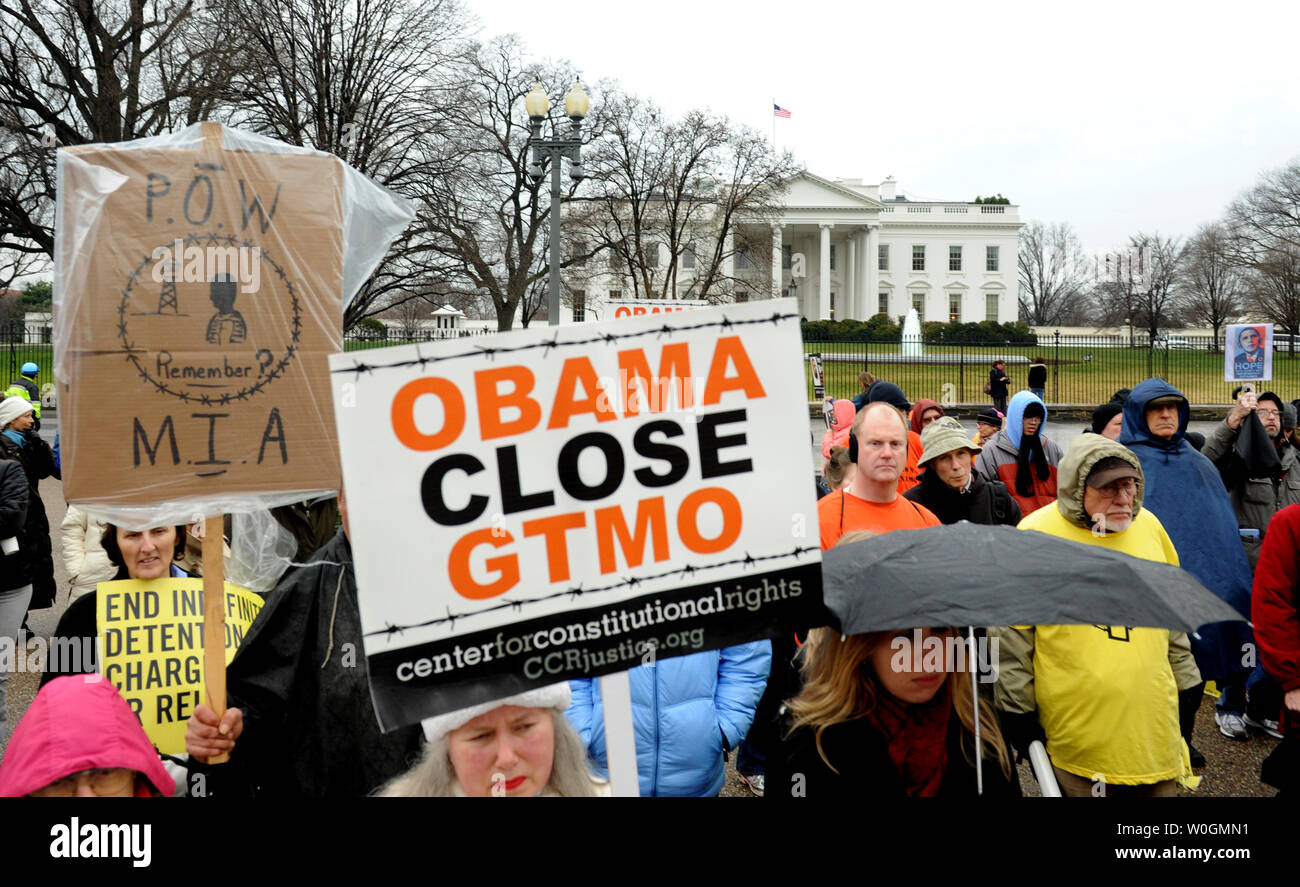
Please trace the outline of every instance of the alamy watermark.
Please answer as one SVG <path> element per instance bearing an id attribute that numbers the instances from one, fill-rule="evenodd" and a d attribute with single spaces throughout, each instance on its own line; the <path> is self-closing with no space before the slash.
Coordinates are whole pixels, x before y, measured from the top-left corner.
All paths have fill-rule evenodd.
<path id="1" fill-rule="evenodd" d="M 910 673 L 964 671 L 977 670 L 980 683 L 996 683 L 998 673 L 999 637 L 977 637 L 973 654 L 968 639 L 957 635 L 942 636 L 933 634 L 923 637 L 922 629 L 913 629 L 911 637 L 895 636 L 889 645 L 892 652 L 890 666 L 893 671 Z"/>
<path id="2" fill-rule="evenodd" d="M 261 248 L 254 246 L 200 246 L 194 243 L 187 245 L 179 237 L 173 244 L 156 247 L 151 255 L 154 262 L 151 274 L 153 282 L 161 284 L 169 282 L 206 283 L 217 281 L 236 282 L 243 293 L 256 292 L 260 287 Z"/>

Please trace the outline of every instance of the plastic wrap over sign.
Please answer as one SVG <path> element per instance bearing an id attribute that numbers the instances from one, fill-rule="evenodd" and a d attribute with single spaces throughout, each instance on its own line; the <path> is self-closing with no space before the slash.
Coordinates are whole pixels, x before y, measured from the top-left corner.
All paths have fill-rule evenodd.
<path id="1" fill-rule="evenodd" d="M 342 350 L 342 312 L 413 215 L 410 206 L 330 154 L 299 148 L 213 124 L 197 124 L 174 134 L 118 144 L 82 146 L 59 151 L 56 232 L 54 371 L 59 387 L 65 495 L 97 516 L 129 527 L 179 523 L 199 514 L 242 512 L 296 501 L 338 488 L 339 460 L 326 355 Z"/>

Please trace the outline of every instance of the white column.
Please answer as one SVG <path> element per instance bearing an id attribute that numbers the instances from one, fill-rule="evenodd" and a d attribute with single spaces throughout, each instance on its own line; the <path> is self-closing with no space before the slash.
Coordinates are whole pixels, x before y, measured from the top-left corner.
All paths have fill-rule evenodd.
<path id="1" fill-rule="evenodd" d="M 820 224 L 819 265 L 818 315 L 819 319 L 830 319 L 830 231 L 833 226 L 829 224 Z"/>
<path id="2" fill-rule="evenodd" d="M 866 265 L 872 259 L 868 252 L 868 238 L 866 229 L 862 229 L 854 232 L 853 238 L 856 245 L 857 262 L 855 268 L 855 290 L 854 299 L 858 309 L 857 319 L 864 320 L 868 319 L 876 313 L 876 300 L 873 294 L 869 293 L 867 287 L 868 270 Z"/>
<path id="3" fill-rule="evenodd" d="M 857 278 L 857 252 L 858 240 L 856 232 L 850 232 L 846 240 L 846 260 L 843 264 L 845 285 L 842 300 L 844 307 L 842 312 L 841 319 L 861 319 L 861 303 L 859 302 L 856 284 Z"/>
<path id="4" fill-rule="evenodd" d="M 771 298 L 775 299 L 780 297 L 782 293 L 782 231 L 780 226 L 774 225 L 772 229 L 772 271 Z"/>
<path id="5" fill-rule="evenodd" d="M 865 282 L 866 296 L 869 305 L 873 306 L 870 310 L 871 316 L 878 312 L 875 307 L 878 301 L 879 279 L 879 224 L 868 226 L 866 234 L 866 267 Z M 899 257 L 891 257 L 891 261 L 897 261 Z"/>

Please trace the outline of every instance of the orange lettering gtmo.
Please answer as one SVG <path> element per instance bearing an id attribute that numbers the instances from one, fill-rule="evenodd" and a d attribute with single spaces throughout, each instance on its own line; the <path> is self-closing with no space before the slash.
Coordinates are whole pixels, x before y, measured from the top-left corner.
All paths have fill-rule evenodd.
<path id="1" fill-rule="evenodd" d="M 691 492 L 683 501 L 677 515 L 678 534 L 688 549 L 700 554 L 711 554 L 724 550 L 735 542 L 742 530 L 742 515 L 740 505 L 734 494 L 724 488 L 710 487 Z M 698 510 L 709 501 L 719 506 L 723 516 L 723 526 L 718 536 L 711 540 L 703 537 L 698 531 Z"/>
<path id="2" fill-rule="evenodd" d="M 584 527 L 586 522 L 583 512 L 576 512 L 537 519 L 522 523 L 523 532 L 526 537 L 541 535 L 545 536 L 550 583 L 567 581 L 570 577 L 568 550 L 565 535 L 566 530 Z"/>
<path id="3" fill-rule="evenodd" d="M 513 365 L 479 371 L 474 374 L 476 395 L 479 415 L 481 439 L 486 440 L 528 432 L 535 428 L 541 420 L 541 409 L 538 403 L 528 396 L 535 386 L 535 376 L 526 366 Z M 502 410 L 511 407 L 517 408 L 520 412 L 519 418 L 507 421 L 501 418 Z M 512 384 L 511 390 L 502 393 L 499 388 L 502 382 Z"/>
<path id="4" fill-rule="evenodd" d="M 644 560 L 647 541 L 653 541 L 653 557 L 656 562 L 668 560 L 669 550 L 664 497 L 658 497 L 638 501 L 635 527 L 635 531 L 629 531 L 621 506 L 614 506 L 596 509 L 594 515 L 600 571 L 604 575 L 618 569 L 615 553 L 615 535 L 629 568 L 640 566 Z"/>
<path id="5" fill-rule="evenodd" d="M 738 336 L 718 338 L 702 397 L 702 405 L 718 404 L 722 393 L 731 390 L 742 390 L 749 399 L 765 397 L 765 393 L 741 340 Z M 735 365 L 736 375 L 727 375 L 728 363 Z"/>
<path id="6" fill-rule="evenodd" d="M 498 574 L 497 580 L 487 584 L 479 584 L 470 573 L 469 559 L 473 550 L 480 545 L 487 544 L 500 548 L 515 541 L 509 533 L 494 536 L 494 528 L 484 528 L 467 534 L 455 543 L 450 553 L 448 567 L 449 577 L 455 591 L 463 597 L 474 600 L 487 599 L 504 593 L 519 582 L 520 575 L 517 555 L 510 554 L 486 558 L 485 568 Z"/>
<path id="7" fill-rule="evenodd" d="M 458 438 L 464 427 L 466 416 L 465 402 L 457 387 L 447 379 L 439 377 L 424 377 L 407 382 L 394 397 L 391 408 L 391 421 L 396 436 L 402 444 L 415 451 L 431 451 L 447 446 Z M 426 434 L 417 428 L 414 419 L 414 405 L 422 395 L 436 395 L 442 401 L 444 416 L 444 425 L 436 434 Z"/>

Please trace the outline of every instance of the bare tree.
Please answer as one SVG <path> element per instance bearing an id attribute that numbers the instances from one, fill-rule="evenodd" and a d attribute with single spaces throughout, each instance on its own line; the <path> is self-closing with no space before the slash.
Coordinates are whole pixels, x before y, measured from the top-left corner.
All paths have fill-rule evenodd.
<path id="1" fill-rule="evenodd" d="M 1294 358 L 1296 351 L 1296 340 L 1300 335 L 1300 248 L 1283 247 L 1257 254 L 1247 272 L 1248 304 L 1290 335 L 1289 354 Z"/>
<path id="2" fill-rule="evenodd" d="M 1020 317 L 1031 325 L 1050 325 L 1064 323 L 1078 315 L 1085 306 L 1088 294 L 1090 266 L 1077 234 L 1068 223 L 1047 223 L 1032 220 L 1021 230 L 1018 258 Z"/>
<path id="3" fill-rule="evenodd" d="M 1183 286 L 1185 294 L 1183 304 L 1189 320 L 1212 327 L 1216 349 L 1222 327 L 1238 317 L 1243 306 L 1243 283 L 1227 229 L 1220 222 L 1201 226 L 1187 244 L 1187 260 Z"/>
<path id="4" fill-rule="evenodd" d="M 401 337 L 406 340 L 414 340 L 418 338 L 429 310 L 429 304 L 424 298 L 416 297 L 403 299 L 391 311 L 392 315 L 398 321 Z"/>
<path id="5" fill-rule="evenodd" d="M 428 189 L 428 181 L 453 174 L 456 156 L 445 148 L 443 110 L 462 100 L 465 14 L 454 0 L 224 0 L 241 18 L 239 66 L 223 95 L 235 106 L 234 120 L 241 125 L 291 144 L 330 152 L 393 191 L 417 202 Z M 351 303 L 344 318 L 345 328 L 416 295 L 446 278 L 451 268 L 433 244 L 434 234 L 416 222 L 395 240 L 384 260 Z"/>
<path id="6" fill-rule="evenodd" d="M 692 111 L 674 122 L 652 103 L 611 89 L 595 115 L 600 136 L 587 163 L 593 191 L 569 213 L 580 238 L 608 252 L 614 276 L 629 283 L 634 298 L 697 298 L 728 302 L 739 287 L 753 286 L 755 280 L 734 274 L 737 228 L 742 225 L 767 225 L 777 216 L 786 181 L 798 171 L 791 154 L 776 154 L 762 136 L 709 111 Z"/>
<path id="7" fill-rule="evenodd" d="M 1127 250 L 1106 257 L 1107 270 L 1104 279 L 1096 288 L 1107 322 L 1125 321 L 1135 326 L 1146 326 L 1149 339 L 1156 339 L 1160 329 L 1179 311 L 1184 260 L 1184 250 L 1177 238 L 1163 238 L 1158 233 L 1149 235 L 1140 232 L 1131 236 Z"/>
<path id="8" fill-rule="evenodd" d="M 441 148 L 454 165 L 446 175 L 426 179 L 419 221 L 448 267 L 454 287 L 483 292 L 492 300 L 500 330 L 512 329 L 517 315 L 526 326 L 545 302 L 541 294 L 549 270 L 546 246 L 549 227 L 549 159 L 540 165 L 540 176 L 530 175 L 529 123 L 523 99 L 534 81 L 543 83 L 551 97 L 550 123 L 543 123 L 544 132 L 554 125 L 566 132 L 562 96 L 572 82 L 571 66 L 528 62 L 517 38 L 505 37 L 474 47 L 467 59 L 464 94 L 448 106 L 441 120 L 446 141 Z M 593 251 L 561 261 L 563 268 L 591 255 Z"/>
<path id="9" fill-rule="evenodd" d="M 1300 158 L 1285 167 L 1262 174 L 1257 184 L 1229 206 L 1226 221 L 1236 262 L 1246 271 L 1250 305 L 1291 335 L 1290 354 L 1295 357 L 1296 340 L 1300 335 Z"/>
<path id="10" fill-rule="evenodd" d="M 0 125 L 18 140 L 5 142 L 4 174 L 0 181 L 0 247 L 22 251 L 38 250 L 53 256 L 54 146 L 120 141 L 167 132 L 177 126 L 216 116 L 222 84 L 229 79 L 230 54 L 225 48 L 235 27 L 225 6 L 200 7 L 196 0 L 177 3 L 151 0 L 0 0 Z"/>

